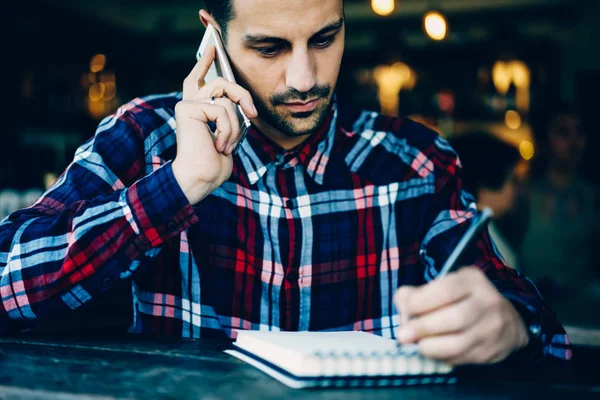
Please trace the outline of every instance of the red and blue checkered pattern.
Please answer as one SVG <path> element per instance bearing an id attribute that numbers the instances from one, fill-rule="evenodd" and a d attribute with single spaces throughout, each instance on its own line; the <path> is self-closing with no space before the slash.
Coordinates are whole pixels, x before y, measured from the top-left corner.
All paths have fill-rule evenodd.
<path id="1" fill-rule="evenodd" d="M 346 127 L 334 104 L 323 128 L 298 148 L 286 152 L 255 130 L 251 130 L 235 158 L 232 177 L 195 207 L 189 204 L 173 176 L 171 162 L 176 154 L 174 107 L 182 96 L 178 93 L 135 99 L 101 122 L 94 137 L 79 148 L 73 161 L 59 179 L 33 206 L 10 215 L 0 226 L 0 330 L 21 329 L 75 316 L 82 305 L 109 296 L 116 282 L 131 282 L 133 297 L 133 316 L 130 332 L 196 338 L 220 332 L 234 338 L 238 329 L 273 330 L 362 330 L 393 338 L 400 320 L 393 304 L 393 292 L 403 284 L 419 285 L 433 279 L 474 213 L 472 198 L 462 190 L 460 162 L 448 143 L 434 132 L 410 120 L 364 112 Z M 569 343 L 564 331 L 544 304 L 532 283 L 505 265 L 486 232 L 469 260 L 482 268 L 501 293 L 528 312 L 543 314 L 543 354 L 570 359 Z"/>

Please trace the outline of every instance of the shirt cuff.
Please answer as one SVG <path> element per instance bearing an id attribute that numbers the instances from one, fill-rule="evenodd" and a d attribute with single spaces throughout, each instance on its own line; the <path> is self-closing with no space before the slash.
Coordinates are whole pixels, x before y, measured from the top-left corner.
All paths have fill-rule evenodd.
<path id="1" fill-rule="evenodd" d="M 517 351 L 510 356 L 510 360 L 526 361 L 532 363 L 536 363 L 542 361 L 544 357 L 544 338 L 542 330 L 543 324 L 543 309 L 529 303 L 518 296 L 504 294 L 520 315 L 525 325 L 529 337 L 529 341 L 526 347 Z"/>
<path id="2" fill-rule="evenodd" d="M 127 189 L 126 198 L 131 214 L 129 222 L 138 235 L 141 247 L 157 247 L 166 241 L 177 235 L 198 221 L 198 217 L 178 183 L 172 171 L 172 162 L 169 161 L 158 169 L 138 181 Z"/>

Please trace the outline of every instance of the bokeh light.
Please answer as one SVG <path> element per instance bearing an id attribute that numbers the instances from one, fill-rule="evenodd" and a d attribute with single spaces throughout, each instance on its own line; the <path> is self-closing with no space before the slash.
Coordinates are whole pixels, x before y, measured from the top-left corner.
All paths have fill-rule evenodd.
<path id="1" fill-rule="evenodd" d="M 527 140 L 523 140 L 520 144 L 519 146 L 519 150 L 521 155 L 525 160 L 529 160 L 534 156 L 535 152 L 533 143 Z"/>
<path id="2" fill-rule="evenodd" d="M 95 73 L 99 72 L 103 70 L 106 64 L 106 56 L 102 54 L 95 54 L 97 55 L 93 56 L 90 62 L 90 71 L 94 73 Z"/>
<path id="3" fill-rule="evenodd" d="M 510 129 L 515 130 L 521 127 L 522 121 L 521 117 L 517 111 L 512 110 L 508 110 L 505 114 L 505 122 L 506 124 Z"/>
<path id="4" fill-rule="evenodd" d="M 440 41 L 446 38 L 448 28 L 446 18 L 440 12 L 436 11 L 430 11 L 425 14 L 424 19 L 424 26 L 426 34 L 432 39 L 435 40 Z"/>
<path id="5" fill-rule="evenodd" d="M 389 15 L 390 14 L 394 11 L 395 7 L 394 0 L 372 0 L 372 8 L 374 12 L 380 15 L 385 16 Z"/>
<path id="6" fill-rule="evenodd" d="M 104 84 L 105 88 L 104 96 L 103 97 L 105 101 L 109 101 L 113 99 L 116 95 L 116 84 L 113 82 L 108 82 Z"/>
<path id="7" fill-rule="evenodd" d="M 106 88 L 105 84 L 101 83 L 97 83 L 90 86 L 89 93 L 89 99 L 94 102 L 101 101 L 104 97 L 104 93 L 105 95 Z"/>

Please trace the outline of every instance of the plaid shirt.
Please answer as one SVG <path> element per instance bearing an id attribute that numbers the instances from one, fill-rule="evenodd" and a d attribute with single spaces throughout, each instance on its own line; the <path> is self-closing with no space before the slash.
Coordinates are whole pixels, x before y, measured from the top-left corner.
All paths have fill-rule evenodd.
<path id="1" fill-rule="evenodd" d="M 234 338 L 237 329 L 274 330 L 362 330 L 393 338 L 400 319 L 393 304 L 394 291 L 403 284 L 422 285 L 433 278 L 473 216 L 473 199 L 462 190 L 460 161 L 444 139 L 434 132 L 410 120 L 383 116 L 365 111 L 355 119 L 333 107 L 324 126 L 296 149 L 286 152 L 252 128 L 235 158 L 231 178 L 198 204 L 191 206 L 174 178 L 171 160 L 176 156 L 175 104 L 182 99 L 180 93 L 134 99 L 101 122 L 94 137 L 80 147 L 70 165 L 57 181 L 33 206 L 10 215 L 0 226 L 0 328 L 4 330 L 29 328 L 76 318 L 78 307 L 111 296 L 111 287 L 124 281 L 132 289 L 133 313 L 130 332 L 195 338 L 220 332 Z M 505 265 L 486 232 L 482 234 L 468 261 L 480 267 L 495 286 L 541 331 L 538 354 L 570 359 L 571 352 L 565 332 L 542 301 L 532 283 Z M 122 308 L 132 304 L 114 304 Z"/>

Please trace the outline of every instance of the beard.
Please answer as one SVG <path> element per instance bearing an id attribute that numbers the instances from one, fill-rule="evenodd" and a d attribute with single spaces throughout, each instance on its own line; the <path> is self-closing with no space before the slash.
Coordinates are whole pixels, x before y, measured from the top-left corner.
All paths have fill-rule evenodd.
<path id="1" fill-rule="evenodd" d="M 283 134 L 289 137 L 297 137 L 307 135 L 318 129 L 324 122 L 327 116 L 333 98 L 332 93 L 332 89 L 330 85 L 316 85 L 307 92 L 302 93 L 294 89 L 291 89 L 283 93 L 277 93 L 271 96 L 267 102 L 255 93 L 251 93 L 258 112 L 259 118 Z M 287 103 L 300 101 L 303 102 L 310 99 L 324 99 L 314 110 L 306 112 L 293 112 L 288 115 L 284 115 L 277 111 L 277 106 Z"/>

